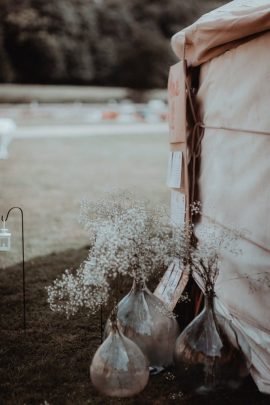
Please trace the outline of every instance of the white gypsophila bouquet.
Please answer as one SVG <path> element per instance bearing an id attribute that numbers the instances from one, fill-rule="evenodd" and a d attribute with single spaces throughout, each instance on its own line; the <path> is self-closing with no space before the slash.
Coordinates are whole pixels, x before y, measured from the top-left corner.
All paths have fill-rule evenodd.
<path id="1" fill-rule="evenodd" d="M 111 295 L 111 281 L 118 276 L 128 276 L 138 279 L 147 280 L 151 274 L 160 274 L 176 257 L 185 261 L 189 254 L 189 246 L 187 242 L 186 232 L 172 227 L 164 214 L 164 210 L 152 208 L 147 203 L 135 200 L 133 196 L 126 192 L 121 194 L 111 194 L 109 198 L 104 199 L 96 203 L 91 203 L 86 201 L 82 202 L 80 221 L 88 232 L 91 247 L 87 258 L 75 273 L 68 270 L 48 288 L 48 300 L 52 310 L 66 312 L 67 316 L 74 314 L 80 307 L 87 307 L 91 312 L 95 312 L 102 304 L 106 303 Z"/>

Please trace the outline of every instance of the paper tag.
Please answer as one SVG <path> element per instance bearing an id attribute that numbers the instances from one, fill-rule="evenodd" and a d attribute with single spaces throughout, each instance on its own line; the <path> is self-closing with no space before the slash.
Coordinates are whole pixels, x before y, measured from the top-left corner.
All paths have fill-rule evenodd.
<path id="1" fill-rule="evenodd" d="M 189 277 L 189 273 L 182 267 L 181 267 L 179 259 L 175 259 L 172 264 L 168 267 L 154 293 L 154 294 L 164 302 L 169 310 L 173 310 L 179 299 L 188 281 Z"/>
<path id="2" fill-rule="evenodd" d="M 174 226 L 180 226 L 180 227 L 184 226 L 185 222 L 185 194 L 181 193 L 180 191 L 172 190 L 171 191 L 171 224 Z"/>
<path id="3" fill-rule="evenodd" d="M 179 188 L 181 187 L 182 167 L 182 154 L 181 150 L 176 152 L 170 152 L 169 155 L 168 165 L 167 180 L 167 186 L 171 188 Z"/>

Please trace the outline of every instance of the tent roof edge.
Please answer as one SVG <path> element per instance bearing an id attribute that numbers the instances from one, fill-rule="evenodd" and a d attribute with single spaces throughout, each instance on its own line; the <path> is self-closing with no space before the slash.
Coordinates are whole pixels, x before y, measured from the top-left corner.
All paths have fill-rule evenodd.
<path id="1" fill-rule="evenodd" d="M 186 59 L 188 66 L 197 66 L 213 58 L 261 33 L 270 30 L 270 0 L 235 0 L 202 16 L 195 22 L 173 36 L 171 41 L 173 50 L 180 60 Z"/>

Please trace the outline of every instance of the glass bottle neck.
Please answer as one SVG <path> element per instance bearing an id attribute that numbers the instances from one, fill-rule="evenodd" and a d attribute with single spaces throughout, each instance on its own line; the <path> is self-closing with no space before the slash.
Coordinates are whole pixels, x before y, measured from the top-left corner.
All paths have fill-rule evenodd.
<path id="1" fill-rule="evenodd" d="M 140 291 L 145 289 L 146 287 L 145 281 L 140 277 L 138 278 L 134 278 L 132 288 L 133 291 Z"/>
<path id="2" fill-rule="evenodd" d="M 210 310 L 214 310 L 214 294 L 207 294 L 209 295 L 205 295 L 205 301 L 204 303 L 205 309 Z"/>

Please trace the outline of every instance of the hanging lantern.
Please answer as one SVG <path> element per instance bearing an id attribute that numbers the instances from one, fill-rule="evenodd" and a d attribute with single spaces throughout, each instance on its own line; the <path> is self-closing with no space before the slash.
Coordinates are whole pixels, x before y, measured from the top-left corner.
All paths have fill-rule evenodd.
<path id="1" fill-rule="evenodd" d="M 103 394 L 113 397 L 130 397 L 139 393 L 145 388 L 149 378 L 149 367 L 147 359 L 137 345 L 132 341 L 123 335 L 119 330 L 116 324 L 116 318 L 112 323 L 111 329 L 109 335 L 95 353 L 90 368 L 90 374 L 93 385 Z"/>
<path id="2" fill-rule="evenodd" d="M 205 306 L 203 310 L 184 330 L 178 338 L 176 342 L 174 355 L 176 370 L 183 389 L 189 391 L 194 391 L 198 393 L 205 393 L 219 389 L 228 388 L 238 388 L 241 383 L 248 372 L 243 354 L 248 352 L 248 348 L 238 348 L 233 344 L 231 339 L 234 332 L 226 319 L 218 315 L 214 310 L 213 297 L 205 295 Z M 240 346 L 247 345 L 243 339 Z M 239 336 L 237 340 L 239 343 Z"/>
<path id="3" fill-rule="evenodd" d="M 173 352 L 176 340 L 179 334 L 179 330 L 178 323 L 173 314 L 168 310 L 160 299 L 150 292 L 146 286 L 144 281 L 134 281 L 131 291 L 122 299 L 118 305 L 117 313 L 118 325 L 122 332 L 126 336 L 138 345 L 149 361 L 152 373 L 158 372 L 173 363 Z M 109 330 L 109 322 L 106 323 L 105 335 Z"/>
<path id="4" fill-rule="evenodd" d="M 0 251 L 9 251 L 11 247 L 11 234 L 5 226 L 5 221 L 3 221 L 4 223 L 3 228 L 0 229 Z"/>

